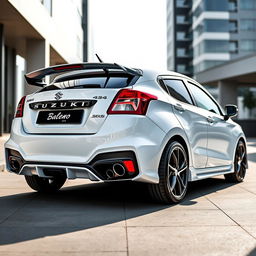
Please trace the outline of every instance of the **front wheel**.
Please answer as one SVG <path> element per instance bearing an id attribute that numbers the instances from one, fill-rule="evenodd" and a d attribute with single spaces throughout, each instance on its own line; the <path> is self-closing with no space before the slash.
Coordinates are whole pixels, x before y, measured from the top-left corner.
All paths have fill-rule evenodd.
<path id="1" fill-rule="evenodd" d="M 187 191 L 189 170 L 188 166 L 188 157 L 186 152 L 183 146 L 179 142 L 173 141 L 167 147 L 162 156 L 159 167 L 159 179 L 160 179 L 158 184 L 149 184 L 149 191 L 152 197 L 156 200 L 165 203 L 177 203 L 181 201 L 185 196 Z"/>
<path id="2" fill-rule="evenodd" d="M 34 175 L 32 176 L 25 176 L 25 179 L 28 185 L 34 190 L 40 192 L 45 192 L 47 193 L 54 192 L 60 189 L 64 184 L 67 178 L 61 175 L 51 178 L 42 178 Z"/>
<path id="3" fill-rule="evenodd" d="M 234 161 L 234 173 L 228 174 L 225 175 L 225 179 L 229 182 L 234 182 L 238 183 L 243 181 L 246 173 L 246 147 L 244 142 L 240 140 L 237 146 Z"/>

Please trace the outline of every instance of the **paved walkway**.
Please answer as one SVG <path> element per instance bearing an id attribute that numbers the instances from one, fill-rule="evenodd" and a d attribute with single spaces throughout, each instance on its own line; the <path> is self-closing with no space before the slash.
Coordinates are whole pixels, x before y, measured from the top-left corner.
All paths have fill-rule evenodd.
<path id="1" fill-rule="evenodd" d="M 192 184 L 187 197 L 181 204 L 173 206 L 165 206 L 152 203 L 148 197 L 143 184 L 111 185 L 93 183 L 81 180 L 75 181 L 69 181 L 61 191 L 53 195 L 44 195 L 32 192 L 25 183 L 24 178 L 4 172 L 0 174 L 0 255 L 33 255 L 38 256 L 83 255 L 112 256 L 127 255 L 131 256 L 152 255 L 192 255 L 196 256 L 205 255 L 235 255 L 256 255 L 256 140 L 248 142 L 248 151 L 250 162 L 250 168 L 244 183 L 236 184 L 226 183 L 222 176 Z"/>

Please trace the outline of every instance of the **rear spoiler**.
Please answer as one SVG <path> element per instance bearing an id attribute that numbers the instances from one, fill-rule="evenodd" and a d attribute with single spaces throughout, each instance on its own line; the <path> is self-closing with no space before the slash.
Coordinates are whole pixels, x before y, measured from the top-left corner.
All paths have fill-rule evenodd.
<path id="1" fill-rule="evenodd" d="M 111 70 L 116 69 L 116 70 L 120 70 L 127 74 L 129 74 L 135 76 L 142 76 L 142 72 L 140 70 L 128 68 L 115 63 L 114 64 L 108 63 L 80 63 L 76 64 L 68 64 L 53 66 L 46 68 L 37 70 L 32 72 L 25 75 L 26 82 L 31 85 L 33 85 L 43 87 L 46 85 L 43 81 L 43 78 L 50 75 L 64 72 L 80 70 L 86 70 L 101 69 L 107 73 Z"/>

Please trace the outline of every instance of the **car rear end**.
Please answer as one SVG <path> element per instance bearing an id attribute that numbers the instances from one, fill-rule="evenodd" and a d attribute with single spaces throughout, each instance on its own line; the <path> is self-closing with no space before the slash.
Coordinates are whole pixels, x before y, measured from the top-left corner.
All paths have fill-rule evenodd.
<path id="1" fill-rule="evenodd" d="M 53 67 L 28 74 L 27 80 L 30 84 L 41 85 L 43 76 L 64 73 L 64 75 L 56 76 L 50 85 L 44 87 L 37 92 L 22 98 L 19 105 L 13 122 L 11 136 L 5 145 L 7 168 L 11 172 L 28 176 L 35 175 L 44 178 L 48 178 L 60 173 L 70 179 L 81 178 L 87 178 L 96 181 L 139 180 L 149 182 L 158 182 L 157 172 L 160 154 L 160 146 L 165 134 L 147 115 L 147 110 L 151 102 L 157 100 L 157 97 L 149 93 L 135 90 L 134 85 L 144 77 L 141 71 L 128 69 L 115 64 L 78 64 Z"/>

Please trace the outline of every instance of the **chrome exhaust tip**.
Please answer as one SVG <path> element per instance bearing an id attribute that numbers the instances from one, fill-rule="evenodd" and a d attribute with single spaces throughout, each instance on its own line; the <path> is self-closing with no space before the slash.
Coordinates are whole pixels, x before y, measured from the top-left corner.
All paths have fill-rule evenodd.
<path id="1" fill-rule="evenodd" d="M 16 172 L 20 170 L 21 166 L 21 159 L 18 157 L 14 156 L 10 156 L 9 158 L 9 162 L 11 169 Z"/>
<path id="2" fill-rule="evenodd" d="M 109 169 L 106 171 L 106 175 L 108 179 L 111 179 L 115 177 L 115 174 L 113 170 Z"/>
<path id="3" fill-rule="evenodd" d="M 119 164 L 120 163 L 116 163 L 113 165 L 113 169 L 109 169 L 106 171 L 106 175 L 108 179 L 111 179 L 121 177 L 125 175 L 126 170 L 123 165 Z"/>
<path id="4" fill-rule="evenodd" d="M 125 170 L 124 166 L 118 163 L 115 163 L 113 166 L 113 172 L 115 173 L 116 177 L 120 177 L 125 175 L 126 170 Z"/>

